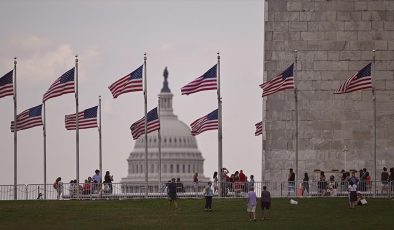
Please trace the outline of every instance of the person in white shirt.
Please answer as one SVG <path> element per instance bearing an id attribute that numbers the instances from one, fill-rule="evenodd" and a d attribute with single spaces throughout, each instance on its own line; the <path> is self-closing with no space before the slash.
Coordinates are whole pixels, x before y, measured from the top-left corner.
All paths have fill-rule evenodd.
<path id="1" fill-rule="evenodd" d="M 205 207 L 204 211 L 212 211 L 212 201 L 214 190 L 213 192 L 212 186 L 212 182 L 209 181 L 207 186 L 205 187 L 204 191 L 204 195 L 206 200 Z"/>
<path id="2" fill-rule="evenodd" d="M 96 169 L 95 171 L 95 175 L 92 176 L 93 182 L 93 191 L 97 193 L 99 192 L 100 186 L 100 185 L 102 182 L 100 171 L 101 170 Z"/>
<path id="3" fill-rule="evenodd" d="M 354 181 L 350 181 L 349 184 L 348 188 L 349 192 L 349 206 L 350 208 L 354 208 L 357 200 L 357 185 L 352 182 Z"/>

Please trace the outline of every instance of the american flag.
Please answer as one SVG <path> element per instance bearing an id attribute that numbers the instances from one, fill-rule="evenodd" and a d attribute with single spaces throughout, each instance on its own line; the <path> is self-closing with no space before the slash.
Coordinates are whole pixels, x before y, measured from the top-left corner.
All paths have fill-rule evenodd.
<path id="1" fill-rule="evenodd" d="M 214 66 L 201 76 L 181 88 L 181 91 L 182 95 L 187 95 L 201 91 L 210 90 L 216 90 L 217 88 L 217 65 L 214 65 Z"/>
<path id="2" fill-rule="evenodd" d="M 16 117 L 17 123 L 17 131 L 31 128 L 36 126 L 40 126 L 43 125 L 42 118 L 42 104 L 39 105 L 26 110 L 21 113 Z M 15 121 L 11 121 L 11 127 L 10 125 L 11 132 L 14 132 L 15 127 L 14 122 Z"/>
<path id="3" fill-rule="evenodd" d="M 263 89 L 263 92 L 262 97 L 267 96 L 276 92 L 288 89 L 293 89 L 295 88 L 293 71 L 294 65 L 295 64 L 292 64 L 283 72 L 271 80 L 260 85 L 261 89 Z"/>
<path id="4" fill-rule="evenodd" d="M 74 76 L 75 68 L 72 68 L 66 72 L 55 81 L 50 87 L 44 95 L 43 98 L 43 102 L 44 102 L 49 99 L 55 97 L 65 94 L 70 93 L 74 93 L 75 91 L 74 80 Z"/>
<path id="5" fill-rule="evenodd" d="M 78 128 L 81 129 L 85 129 L 98 127 L 97 122 L 97 112 L 98 106 L 93 106 L 95 107 L 90 108 L 78 113 Z M 75 114 L 65 115 L 65 126 L 67 130 L 76 130 L 76 116 Z"/>
<path id="6" fill-rule="evenodd" d="M 143 65 L 142 65 L 134 71 L 115 82 L 110 86 L 109 85 L 109 90 L 110 90 L 113 96 L 113 98 L 117 98 L 120 95 L 124 93 L 130 92 L 141 91 L 143 90 L 143 83 L 142 79 L 143 69 Z"/>
<path id="7" fill-rule="evenodd" d="M 336 94 L 350 93 L 351 92 L 364 89 L 372 88 L 371 66 L 371 63 L 367 65 L 358 72 L 343 83 L 335 93 Z"/>
<path id="8" fill-rule="evenodd" d="M 192 123 L 190 125 L 192 129 L 191 132 L 192 135 L 195 136 L 205 131 L 212 130 L 217 130 L 219 125 L 218 116 L 218 109 L 215 110 L 207 115 L 198 119 Z"/>
<path id="9" fill-rule="evenodd" d="M 14 91 L 13 90 L 13 70 L 12 70 L 6 74 L 2 77 L 0 79 L 0 98 L 7 96 L 13 95 Z"/>
<path id="10" fill-rule="evenodd" d="M 258 122 L 260 123 L 255 124 L 256 129 L 255 134 L 255 136 L 258 136 L 262 134 L 262 122 Z"/>
<path id="11" fill-rule="evenodd" d="M 160 121 L 158 117 L 157 107 L 147 113 L 147 133 L 149 133 L 160 129 Z M 134 140 L 138 139 L 139 137 L 145 133 L 145 117 L 144 117 L 139 120 L 131 125 L 130 129 Z"/>

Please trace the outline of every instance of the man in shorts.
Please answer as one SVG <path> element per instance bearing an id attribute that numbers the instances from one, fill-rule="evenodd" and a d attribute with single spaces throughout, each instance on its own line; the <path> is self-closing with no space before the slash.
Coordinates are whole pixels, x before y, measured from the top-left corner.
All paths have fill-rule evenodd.
<path id="1" fill-rule="evenodd" d="M 168 189 L 169 205 L 170 209 L 173 208 L 177 209 L 178 208 L 176 200 L 177 196 L 177 185 L 175 181 L 175 178 L 172 178 L 171 182 L 168 185 Z"/>
<path id="2" fill-rule="evenodd" d="M 271 201 L 270 192 L 268 191 L 267 190 L 266 186 L 263 186 L 263 191 L 261 193 L 261 202 L 262 216 L 262 220 L 266 220 L 271 219 L 269 214 L 269 210 L 271 205 Z"/>
<path id="3" fill-rule="evenodd" d="M 249 221 L 256 221 L 255 210 L 256 209 L 257 197 L 253 187 L 250 187 L 249 190 L 247 198 L 247 211 L 249 214 Z"/>

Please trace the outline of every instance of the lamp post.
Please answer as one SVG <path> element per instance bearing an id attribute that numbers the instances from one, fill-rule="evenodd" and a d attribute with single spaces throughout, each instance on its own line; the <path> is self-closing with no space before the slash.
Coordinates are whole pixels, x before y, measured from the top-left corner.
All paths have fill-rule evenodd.
<path id="1" fill-rule="evenodd" d="M 347 171 L 347 155 L 348 149 L 346 144 L 343 150 L 344 154 L 344 166 L 346 173 Z"/>

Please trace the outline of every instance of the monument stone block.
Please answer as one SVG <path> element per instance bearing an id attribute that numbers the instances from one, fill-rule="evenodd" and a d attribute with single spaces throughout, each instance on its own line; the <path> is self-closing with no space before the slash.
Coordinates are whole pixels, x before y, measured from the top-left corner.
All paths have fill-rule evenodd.
<path id="1" fill-rule="evenodd" d="M 267 74 L 265 79 L 271 79 L 294 61 L 294 50 L 298 50 L 298 63 L 295 74 L 296 84 L 298 90 L 299 152 L 299 173 L 306 171 L 312 174 L 314 169 L 330 170 L 334 168 L 339 169 L 344 167 L 343 154 L 344 145 L 348 146 L 348 168 L 360 169 L 366 166 L 373 176 L 373 151 L 374 135 L 372 89 L 366 89 L 346 94 L 333 94 L 339 86 L 368 63 L 373 62 L 372 75 L 376 91 L 377 137 L 377 163 L 380 168 L 377 172 L 379 175 L 382 165 L 388 167 L 394 164 L 394 41 L 394 1 L 382 0 L 278 0 L 268 0 L 268 21 L 265 28 L 266 32 L 278 33 L 266 36 L 265 70 Z M 286 90 L 267 97 L 265 108 L 265 124 L 271 128 L 266 130 L 268 138 L 274 138 L 266 141 L 265 151 L 267 164 L 266 180 L 286 180 L 289 167 L 295 168 L 295 113 L 294 94 L 292 90 Z M 374 63 L 372 49 L 375 49 L 375 61 Z"/>

